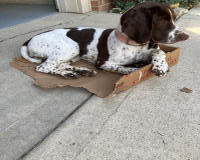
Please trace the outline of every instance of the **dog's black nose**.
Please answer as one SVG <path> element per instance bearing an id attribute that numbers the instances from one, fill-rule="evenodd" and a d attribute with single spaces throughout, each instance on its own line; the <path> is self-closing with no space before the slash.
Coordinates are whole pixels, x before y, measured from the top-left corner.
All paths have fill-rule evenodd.
<path id="1" fill-rule="evenodd" d="M 176 31 L 175 36 L 176 36 L 176 40 L 179 41 L 183 41 L 188 39 L 189 37 L 190 36 L 181 31 Z"/>

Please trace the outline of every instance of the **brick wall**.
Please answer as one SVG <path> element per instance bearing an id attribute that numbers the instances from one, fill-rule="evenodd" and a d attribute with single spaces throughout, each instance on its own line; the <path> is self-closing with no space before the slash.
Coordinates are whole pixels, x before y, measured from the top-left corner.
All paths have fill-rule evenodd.
<path id="1" fill-rule="evenodd" d="M 112 5 L 112 0 L 91 0 L 92 10 L 95 11 L 105 11 L 110 9 Z"/>

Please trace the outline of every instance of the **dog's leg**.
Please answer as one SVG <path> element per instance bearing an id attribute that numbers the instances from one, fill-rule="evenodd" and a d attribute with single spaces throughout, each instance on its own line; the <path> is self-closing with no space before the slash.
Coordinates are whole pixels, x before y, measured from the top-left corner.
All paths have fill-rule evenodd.
<path id="1" fill-rule="evenodd" d="M 94 70 L 83 67 L 75 67 L 70 65 L 70 62 L 63 62 L 63 60 L 55 60 L 47 59 L 47 60 L 38 66 L 36 67 L 36 71 L 40 72 L 53 74 L 58 75 L 60 75 L 66 78 L 79 78 L 81 76 L 93 76 L 97 73 Z"/>
<path id="2" fill-rule="evenodd" d="M 46 73 L 55 74 L 53 75 L 58 75 L 62 76 L 66 78 L 79 78 L 80 76 L 79 74 L 71 70 L 72 71 L 64 69 L 59 67 L 60 64 L 56 61 L 47 60 L 41 64 L 40 65 L 36 67 L 36 71 Z M 68 63 L 68 67 L 70 67 L 69 65 Z"/>
<path id="3" fill-rule="evenodd" d="M 59 69 L 63 70 L 67 70 L 70 71 L 75 72 L 79 75 L 84 76 L 92 76 L 96 75 L 96 71 L 91 69 L 89 69 L 85 67 L 77 67 L 69 65 L 69 63 L 62 63 L 59 65 Z"/>
<path id="4" fill-rule="evenodd" d="M 123 74 L 129 74 L 138 70 L 138 68 L 126 67 L 123 66 L 110 63 L 105 63 L 104 65 L 100 66 L 100 68 L 108 71 L 115 72 Z"/>
<path id="5" fill-rule="evenodd" d="M 161 50 L 155 50 L 153 51 L 152 52 L 152 65 L 153 63 L 152 71 L 158 76 L 165 76 L 169 70 L 169 69 L 168 65 L 166 61 L 166 57 L 165 52 L 164 52 Z"/>

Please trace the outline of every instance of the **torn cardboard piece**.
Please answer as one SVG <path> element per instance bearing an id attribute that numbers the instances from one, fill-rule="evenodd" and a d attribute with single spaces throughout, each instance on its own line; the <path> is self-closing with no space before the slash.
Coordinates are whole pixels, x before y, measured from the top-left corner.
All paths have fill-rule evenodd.
<path id="1" fill-rule="evenodd" d="M 192 90 L 188 88 L 184 87 L 185 88 L 180 89 L 181 92 L 190 93 L 192 93 Z"/>
<path id="2" fill-rule="evenodd" d="M 37 72 L 35 70 L 36 64 L 29 62 L 22 58 L 17 58 L 9 64 L 11 65 L 11 66 L 18 69 L 28 75 L 34 78 L 35 80 L 34 84 L 42 88 L 52 88 L 68 86 L 86 88 L 89 92 L 93 93 L 102 98 L 114 95 L 126 90 L 134 86 L 142 81 L 147 79 L 153 75 L 152 71 L 151 73 L 152 64 L 147 65 L 136 71 L 128 75 L 124 75 L 116 73 L 108 72 L 103 70 L 99 70 L 94 67 L 95 66 L 84 61 L 80 61 L 73 64 L 73 65 L 87 67 L 96 70 L 98 74 L 96 76 L 92 77 L 82 77 L 78 79 L 64 79 L 63 77 L 54 75 Z M 166 59 L 169 66 L 171 66 L 175 65 L 178 61 L 180 53 L 180 48 L 173 47 L 171 46 L 161 45 L 160 48 L 167 53 L 166 55 Z"/>

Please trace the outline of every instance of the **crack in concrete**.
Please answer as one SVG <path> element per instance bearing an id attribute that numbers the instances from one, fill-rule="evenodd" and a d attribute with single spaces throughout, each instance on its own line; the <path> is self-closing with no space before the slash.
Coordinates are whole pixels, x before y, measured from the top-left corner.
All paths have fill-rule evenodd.
<path id="1" fill-rule="evenodd" d="M 162 142 L 164 145 L 165 147 L 166 143 L 164 140 L 164 137 L 163 139 L 164 134 L 161 134 L 161 133 L 157 131 L 156 133 L 159 134 L 162 140 Z"/>
<path id="2" fill-rule="evenodd" d="M 75 156 L 72 160 L 76 160 L 76 159 L 84 150 L 91 142 L 93 140 L 99 135 L 101 134 L 99 133 L 101 133 L 103 129 L 106 124 L 111 118 L 112 117 L 116 114 L 123 103 L 127 98 L 128 98 L 129 94 L 128 92 L 127 94 L 119 105 L 119 106 L 115 108 L 115 109 L 109 116 L 108 114 L 108 118 L 104 121 L 99 130 L 96 134 L 95 133 L 93 137 L 92 135 L 92 138 L 85 144 L 86 145 L 82 147 L 82 148 Z"/>
<path id="3" fill-rule="evenodd" d="M 65 23 L 58 23 L 58 24 L 46 27 L 46 28 L 42 28 L 28 32 L 20 34 L 14 35 L 16 36 L 11 37 L 1 40 L 0 39 L 0 43 L 3 42 L 13 39 L 19 36 L 21 36 L 32 33 L 36 32 L 41 31 L 44 29 L 48 29 L 48 28 L 58 26 L 63 24 Z"/>

